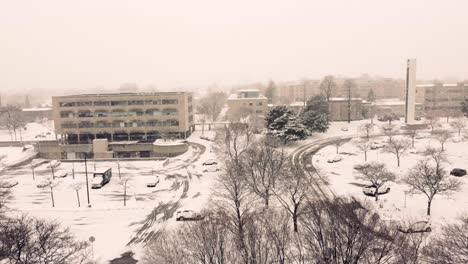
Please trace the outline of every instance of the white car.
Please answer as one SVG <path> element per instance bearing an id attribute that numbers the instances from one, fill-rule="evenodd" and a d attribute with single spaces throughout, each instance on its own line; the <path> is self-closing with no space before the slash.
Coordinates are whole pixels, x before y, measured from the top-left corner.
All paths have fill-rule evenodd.
<path id="1" fill-rule="evenodd" d="M 216 165 L 217 163 L 217 161 L 213 159 L 208 159 L 210 160 L 206 160 L 205 163 L 204 161 L 202 165 L 207 166 L 212 165 Z"/>
<path id="2" fill-rule="evenodd" d="M 0 182 L 0 189 L 2 188 L 9 189 L 19 184 L 18 181 L 3 181 L 5 182 Z"/>
<path id="3" fill-rule="evenodd" d="M 50 161 L 47 167 L 48 168 L 55 168 L 61 165 L 61 162 L 58 160 L 54 160 Z"/>
<path id="4" fill-rule="evenodd" d="M 343 127 L 342 126 L 341 131 L 348 131 L 348 128 L 347 127 Z"/>
<path id="5" fill-rule="evenodd" d="M 63 178 L 67 177 L 68 173 L 64 171 L 60 171 L 56 173 L 56 177 Z"/>
<path id="6" fill-rule="evenodd" d="M 402 226 L 398 227 L 399 232 L 408 233 L 427 232 L 431 232 L 432 231 L 431 227 L 431 223 L 428 221 L 419 221 L 406 226 Z"/>
<path id="7" fill-rule="evenodd" d="M 195 211 L 191 210 L 181 210 L 176 212 L 176 221 L 196 220 L 201 220 L 204 218 L 202 214 L 200 213 L 196 213 Z"/>
<path id="8" fill-rule="evenodd" d="M 336 156 L 328 158 L 327 162 L 329 163 L 333 163 L 338 162 L 342 160 L 342 157 L 340 155 L 336 155 Z"/>
<path id="9" fill-rule="evenodd" d="M 378 142 L 372 142 L 370 146 L 370 149 L 373 150 L 379 149 L 384 147 L 386 145 Z"/>
<path id="10" fill-rule="evenodd" d="M 203 172 L 216 172 L 221 170 L 217 167 L 215 166 L 211 166 L 203 170 Z"/>
<path id="11" fill-rule="evenodd" d="M 363 187 L 363 193 L 366 195 L 371 196 L 375 196 L 376 194 L 376 186 L 374 185 L 368 185 L 370 186 Z M 389 192 L 391 188 L 390 188 L 389 184 L 385 184 L 379 188 L 379 190 L 378 194 L 380 195 L 385 194 Z"/>
<path id="12" fill-rule="evenodd" d="M 156 186 L 159 182 L 160 180 L 158 176 L 151 176 L 149 180 L 147 181 L 146 186 L 149 187 L 156 187 Z"/>
<path id="13" fill-rule="evenodd" d="M 426 137 L 423 135 L 417 135 L 416 134 L 415 139 L 423 139 Z"/>

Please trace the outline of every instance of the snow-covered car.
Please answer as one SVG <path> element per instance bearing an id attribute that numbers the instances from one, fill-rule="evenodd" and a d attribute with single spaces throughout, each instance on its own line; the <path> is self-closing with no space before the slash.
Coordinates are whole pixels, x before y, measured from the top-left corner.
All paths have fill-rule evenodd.
<path id="1" fill-rule="evenodd" d="M 394 129 L 394 127 L 390 126 L 383 126 L 383 130 L 386 131 L 390 131 Z"/>
<path id="2" fill-rule="evenodd" d="M 217 161 L 213 159 L 209 159 L 202 163 L 202 165 L 206 166 L 215 165 L 217 164 Z"/>
<path id="3" fill-rule="evenodd" d="M 47 167 L 48 168 L 55 168 L 61 165 L 61 162 L 58 160 L 54 160 L 50 161 Z"/>
<path id="4" fill-rule="evenodd" d="M 463 176 L 467 174 L 467 171 L 464 169 L 459 168 L 455 168 L 451 170 L 450 175 L 456 176 L 459 177 Z"/>
<path id="5" fill-rule="evenodd" d="M 415 139 L 424 139 L 425 137 L 426 136 L 422 135 L 419 134 L 415 136 Z"/>
<path id="6" fill-rule="evenodd" d="M 36 186 L 38 188 L 42 188 L 49 187 L 51 184 L 52 183 L 51 180 L 45 179 L 47 180 L 43 180 L 39 182 Z"/>
<path id="7" fill-rule="evenodd" d="M 362 189 L 364 194 L 370 196 L 375 196 L 376 194 L 376 186 L 374 185 L 368 185 L 370 186 L 366 186 Z M 390 192 L 391 187 L 387 184 L 385 184 L 379 188 L 378 196 L 379 195 L 385 194 L 389 192 Z"/>
<path id="8" fill-rule="evenodd" d="M 35 138 L 44 138 L 47 136 L 40 134 L 38 135 L 36 135 Z"/>
<path id="9" fill-rule="evenodd" d="M 398 227 L 399 232 L 408 233 L 427 232 L 431 232 L 432 231 L 430 222 L 428 221 L 419 221 L 406 226 L 402 226 Z"/>
<path id="10" fill-rule="evenodd" d="M 149 187 L 156 187 L 156 186 L 159 182 L 160 180 L 158 176 L 151 176 L 146 183 L 146 186 Z"/>
<path id="11" fill-rule="evenodd" d="M 64 171 L 60 171 L 56 173 L 56 177 L 63 178 L 67 177 L 68 173 Z"/>
<path id="12" fill-rule="evenodd" d="M 213 141 L 209 138 L 204 136 L 200 136 L 200 140 L 201 139 L 208 141 Z"/>
<path id="13" fill-rule="evenodd" d="M 369 166 L 369 164 L 367 163 L 363 163 L 365 164 L 358 164 L 353 167 L 355 170 L 360 170 L 365 168 Z"/>
<path id="14" fill-rule="evenodd" d="M 343 127 L 342 126 L 341 131 L 348 131 L 348 128 L 347 127 Z"/>
<path id="15" fill-rule="evenodd" d="M 204 218 L 203 215 L 192 210 L 181 210 L 176 212 L 176 221 L 196 220 L 201 220 Z"/>
<path id="16" fill-rule="evenodd" d="M 18 185 L 18 181 L 2 181 L 4 182 L 0 182 L 0 189 L 2 188 L 7 189 L 11 188 L 17 185 Z"/>
<path id="17" fill-rule="evenodd" d="M 329 163 L 333 163 L 338 162 L 342 160 L 342 157 L 340 155 L 336 155 L 336 156 L 331 157 L 327 159 L 328 164 Z"/>
<path id="18" fill-rule="evenodd" d="M 373 150 L 379 149 L 384 147 L 385 145 L 385 144 L 377 142 L 372 142 L 370 146 L 370 149 Z"/>
<path id="19" fill-rule="evenodd" d="M 412 149 L 409 149 L 409 153 L 412 154 L 417 154 L 421 153 L 420 150 L 414 148 L 410 148 Z"/>
<path id="20" fill-rule="evenodd" d="M 221 170 L 217 167 L 215 166 L 210 166 L 203 170 L 203 172 L 216 172 Z"/>

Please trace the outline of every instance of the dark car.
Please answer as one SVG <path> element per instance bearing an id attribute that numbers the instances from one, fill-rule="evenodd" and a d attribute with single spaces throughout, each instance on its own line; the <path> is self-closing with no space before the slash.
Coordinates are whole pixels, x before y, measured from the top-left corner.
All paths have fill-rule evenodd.
<path id="1" fill-rule="evenodd" d="M 450 175 L 456 176 L 460 177 L 463 176 L 467 174 L 467 171 L 464 169 L 458 168 L 454 168 L 450 173 Z"/>

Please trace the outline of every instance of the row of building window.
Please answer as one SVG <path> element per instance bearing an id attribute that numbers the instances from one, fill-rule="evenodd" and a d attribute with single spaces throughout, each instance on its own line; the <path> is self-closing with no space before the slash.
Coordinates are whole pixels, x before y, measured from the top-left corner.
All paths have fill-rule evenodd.
<path id="1" fill-rule="evenodd" d="M 66 129 L 75 128 L 115 128 L 138 127 L 160 127 L 175 126 L 179 126 L 179 121 L 175 120 L 151 120 L 147 122 L 138 121 L 126 122 L 122 121 L 104 122 L 98 122 L 94 123 L 90 122 L 70 123 L 65 123 L 61 124 L 62 128 Z"/>
<path id="2" fill-rule="evenodd" d="M 456 102 L 460 102 L 464 100 L 464 98 L 459 97 L 455 97 L 453 98 L 426 98 L 425 101 L 428 102 L 446 102 L 451 101 Z"/>
<path id="3" fill-rule="evenodd" d="M 159 105 L 174 104 L 178 104 L 178 100 L 176 99 L 153 99 L 151 100 L 129 100 L 107 101 L 90 101 L 68 102 L 60 102 L 59 105 L 61 107 L 72 107 L 79 106 L 77 107 L 88 106 L 115 106 L 138 105 Z"/>
<path id="4" fill-rule="evenodd" d="M 258 106 L 263 106 L 263 102 L 256 102 L 255 105 Z M 250 102 L 251 103 L 248 103 L 249 106 L 254 106 L 254 103 Z M 245 103 L 244 101 L 242 105 L 246 106 L 247 105 L 246 101 Z"/>
<path id="5" fill-rule="evenodd" d="M 60 114 L 61 118 L 73 118 L 80 117 L 78 118 L 101 117 L 124 117 L 145 116 L 143 115 L 150 116 L 167 116 L 167 115 L 171 116 L 179 114 L 177 109 L 165 109 L 161 110 L 157 109 L 149 109 L 144 111 L 142 110 L 135 110 L 127 111 L 118 109 L 111 111 L 105 111 L 101 110 L 92 112 L 93 111 L 80 111 L 76 112 L 66 111 L 61 111 Z"/>

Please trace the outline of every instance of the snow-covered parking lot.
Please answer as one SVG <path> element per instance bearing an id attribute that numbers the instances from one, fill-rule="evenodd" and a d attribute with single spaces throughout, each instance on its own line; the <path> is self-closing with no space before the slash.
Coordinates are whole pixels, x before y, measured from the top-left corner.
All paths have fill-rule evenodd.
<path id="1" fill-rule="evenodd" d="M 197 211 L 202 210 L 210 196 L 211 187 L 218 172 L 203 172 L 206 166 L 201 165 L 204 161 L 214 158 L 211 142 L 199 138 L 199 133 L 195 132 L 189 140 L 191 144 L 188 152 L 168 160 L 122 161 L 88 161 L 87 165 L 89 182 L 91 183 L 93 170 L 112 168 L 112 176 L 111 181 L 100 189 L 89 188 L 90 206 L 88 208 L 86 185 L 85 167 L 83 162 L 62 162 L 54 171 L 54 175 L 60 175 L 62 171 L 67 173 L 66 178 L 56 178 L 57 186 L 53 188 L 53 194 L 55 207 L 52 207 L 51 188 L 37 188 L 38 184 L 51 177 L 52 172 L 47 163 L 34 168 L 34 178 L 29 164 L 5 171 L 0 177 L 10 181 L 18 181 L 18 185 L 12 188 L 13 198 L 9 205 L 16 213 L 27 213 L 33 216 L 55 219 L 71 229 L 79 238 L 86 240 L 91 236 L 95 236 L 94 248 L 96 259 L 103 263 L 129 249 L 139 253 L 146 241 L 156 235 L 160 228 L 176 226 L 175 213 L 180 207 Z M 156 174 L 160 180 L 156 187 L 151 188 L 146 185 Z M 126 207 L 124 205 L 124 179 L 128 179 Z M 73 187 L 77 185 L 81 186 L 77 193 Z M 82 206 L 78 208 L 78 194 Z M 71 176 L 74 169 L 75 179 Z"/>
<path id="2" fill-rule="evenodd" d="M 378 207 L 383 215 L 397 221 L 411 221 L 425 219 L 426 215 L 427 198 L 420 194 L 412 195 L 408 194 L 409 187 L 400 180 L 408 173 L 409 169 L 416 165 L 418 161 L 424 158 L 419 152 L 429 146 L 440 147 L 439 141 L 434 140 L 427 131 L 421 134 L 415 141 L 415 148 L 402 157 L 400 167 L 397 166 L 397 160 L 394 154 L 384 152 L 380 149 L 369 150 L 367 154 L 368 162 L 376 161 L 385 164 L 389 170 L 395 173 L 397 177 L 395 182 L 390 183 L 391 191 L 387 194 L 381 195 Z M 357 147 L 356 142 L 360 139 L 353 139 L 339 147 L 339 154 L 343 160 L 333 163 L 326 162 L 331 157 L 336 156 L 336 145 L 327 146 L 318 151 L 312 158 L 313 165 L 318 168 L 322 176 L 327 177 L 331 188 L 337 195 L 350 195 L 374 203 L 374 198 L 363 195 L 362 188 L 370 183 L 356 179 L 357 173 L 354 169 L 355 165 L 364 163 L 364 153 Z M 448 197 L 439 195 L 435 197 L 432 206 L 431 221 L 435 227 L 442 223 L 451 222 L 459 216 L 466 213 L 468 208 L 468 176 L 458 177 L 462 182 L 461 190 Z M 468 147 L 468 142 L 455 138 L 446 142 L 445 147 L 448 161 L 443 165 L 448 174 L 453 168 L 468 168 L 468 156 L 466 151 Z M 386 136 L 374 138 L 371 140 L 385 145 Z M 403 139 L 408 136 L 396 136 Z"/>

